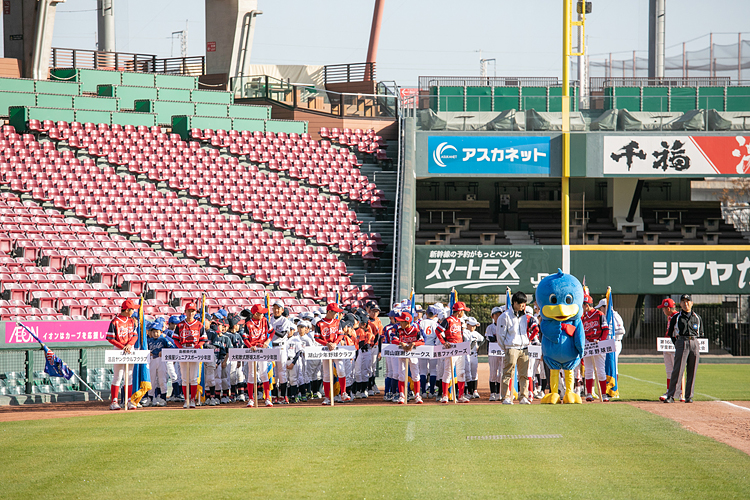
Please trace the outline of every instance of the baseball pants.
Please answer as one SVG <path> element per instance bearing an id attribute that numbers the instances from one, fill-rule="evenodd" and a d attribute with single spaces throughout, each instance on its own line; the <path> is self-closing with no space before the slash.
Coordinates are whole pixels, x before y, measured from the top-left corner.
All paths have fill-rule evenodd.
<path id="1" fill-rule="evenodd" d="M 222 389 L 220 390 L 228 391 L 230 387 L 230 377 L 231 365 L 232 363 L 228 362 L 224 366 L 223 362 L 219 362 L 216 367 L 216 387 Z"/>
<path id="2" fill-rule="evenodd" d="M 212 387 L 216 387 L 216 375 L 217 367 L 215 362 L 204 363 L 204 368 L 205 386 L 207 390 Z"/>
<path id="3" fill-rule="evenodd" d="M 338 377 L 344 376 L 345 378 L 346 368 L 344 361 L 346 360 L 337 359 L 339 360 L 332 360 L 332 363 L 330 363 L 336 370 Z M 331 383 L 331 376 L 328 359 L 321 362 L 322 366 L 322 371 L 323 379 L 324 383 Z"/>
<path id="4" fill-rule="evenodd" d="M 372 372 L 372 354 L 370 350 L 364 351 L 360 350 L 354 364 L 354 372 L 355 382 L 359 383 L 368 382 Z"/>
<path id="5" fill-rule="evenodd" d="M 125 364 L 114 364 L 113 367 L 113 377 L 111 385 L 118 387 L 122 385 L 125 377 Z M 128 370 L 125 385 L 129 386 L 132 385 L 132 377 L 133 373 L 134 365 L 128 365 Z"/>
<path id="6" fill-rule="evenodd" d="M 465 382 L 466 378 L 466 372 L 467 356 L 456 356 L 451 358 L 447 358 L 443 360 L 442 382 L 447 383 L 451 383 L 453 378 L 451 359 L 455 365 L 456 377 L 457 382 Z"/>
<path id="7" fill-rule="evenodd" d="M 489 368 L 489 382 L 496 383 L 501 382 L 502 378 L 502 368 L 504 357 L 493 356 L 489 356 L 488 360 Z"/>
<path id="8" fill-rule="evenodd" d="M 322 379 L 322 362 L 319 360 L 305 360 L 306 377 L 309 382 Z"/>
<path id="9" fill-rule="evenodd" d="M 698 339 L 694 338 L 690 339 L 686 338 L 678 337 L 676 341 L 675 363 L 670 378 L 670 386 L 667 392 L 667 397 L 673 397 L 677 392 L 677 387 L 681 386 L 681 382 L 684 374 L 687 373 L 684 397 L 686 399 L 691 398 L 694 393 L 695 376 L 699 362 L 700 356 Z"/>
<path id="10" fill-rule="evenodd" d="M 167 365 L 161 357 L 154 358 L 152 356 L 149 360 L 149 369 L 153 387 L 152 392 L 158 387 L 166 400 L 167 381 L 168 377 L 167 370 Z"/>
<path id="11" fill-rule="evenodd" d="M 437 360 L 433 359 L 419 359 L 419 364 L 420 374 L 427 375 L 428 377 L 432 376 L 436 376 Z"/>
<path id="12" fill-rule="evenodd" d="M 396 379 L 398 375 L 398 358 L 391 357 L 387 357 L 383 359 L 385 359 L 386 367 L 386 378 Z"/>
<path id="13" fill-rule="evenodd" d="M 379 361 L 378 357 L 379 351 L 378 345 L 375 345 L 370 348 L 371 358 L 371 362 L 372 364 L 370 374 L 371 372 L 371 376 L 375 376 L 378 372 L 378 365 Z"/>
<path id="14" fill-rule="evenodd" d="M 600 353 L 585 357 L 584 360 L 584 371 L 585 379 L 590 380 L 594 378 L 594 366 L 596 366 L 597 378 L 600 381 L 606 381 L 606 375 L 605 366 L 606 358 L 604 353 Z"/>
<path id="15" fill-rule="evenodd" d="M 411 377 L 413 381 L 417 382 L 419 381 L 420 373 L 418 359 L 414 358 L 393 358 L 398 360 L 398 380 L 401 382 L 407 382 L 408 370 L 412 371 L 411 372 Z"/>
<path id="16" fill-rule="evenodd" d="M 291 386 L 299 386 L 305 383 L 304 378 L 305 372 L 301 356 L 296 363 L 291 368 L 287 369 L 287 380 Z"/>
<path id="17" fill-rule="evenodd" d="M 188 385 L 197 385 L 200 368 L 198 362 L 179 362 L 180 371 L 182 375 L 182 382 L 184 385 L 186 381 Z M 189 372 L 189 380 L 185 380 L 188 376 Z"/>
<path id="18" fill-rule="evenodd" d="M 478 374 L 477 376 L 478 368 L 478 353 L 472 353 L 469 357 L 469 362 L 467 368 L 467 375 L 469 381 L 474 381 L 478 380 Z"/>
<path id="19" fill-rule="evenodd" d="M 230 373 L 230 384 L 233 385 L 244 384 L 246 379 L 245 374 L 245 370 L 242 362 L 231 362 Z"/>
<path id="20" fill-rule="evenodd" d="M 167 374 L 168 372 L 169 379 L 172 383 L 176 382 L 181 384 L 181 379 L 179 371 L 179 363 L 171 362 L 165 362 L 166 368 Z"/>
<path id="21" fill-rule="evenodd" d="M 259 361 L 255 362 L 251 361 L 246 363 L 246 381 L 248 384 L 252 384 L 256 383 L 256 377 L 258 382 L 269 382 L 268 372 L 268 368 L 269 362 L 263 361 Z M 257 373 L 257 378 L 254 372 L 255 370 Z"/>

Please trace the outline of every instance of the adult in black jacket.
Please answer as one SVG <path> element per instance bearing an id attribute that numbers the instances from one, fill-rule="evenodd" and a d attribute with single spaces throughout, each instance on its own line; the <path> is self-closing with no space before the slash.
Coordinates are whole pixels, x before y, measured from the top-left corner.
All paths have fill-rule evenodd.
<path id="1" fill-rule="evenodd" d="M 666 395 L 665 403 L 674 403 L 673 397 L 680 382 L 687 366 L 687 377 L 684 396 L 686 403 L 693 403 L 695 376 L 700 357 L 698 337 L 704 337 L 704 330 L 702 320 L 692 309 L 693 302 L 690 294 L 682 294 L 680 301 L 681 311 L 670 319 L 668 334 L 676 347 L 673 370 L 670 380 L 670 385 Z"/>

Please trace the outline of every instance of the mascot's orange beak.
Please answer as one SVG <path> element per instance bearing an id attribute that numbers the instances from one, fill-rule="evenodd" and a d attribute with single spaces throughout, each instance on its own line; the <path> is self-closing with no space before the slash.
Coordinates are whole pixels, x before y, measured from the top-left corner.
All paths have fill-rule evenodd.
<path id="1" fill-rule="evenodd" d="M 542 314 L 546 317 L 558 321 L 564 321 L 576 315 L 579 311 L 579 306 L 576 304 L 569 305 L 563 304 L 558 305 L 547 305 L 542 308 Z"/>

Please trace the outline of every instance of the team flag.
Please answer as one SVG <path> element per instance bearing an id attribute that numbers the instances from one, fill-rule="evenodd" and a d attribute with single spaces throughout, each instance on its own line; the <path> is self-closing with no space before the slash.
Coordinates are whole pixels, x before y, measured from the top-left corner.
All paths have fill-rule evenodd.
<path id="1" fill-rule="evenodd" d="M 511 289 L 508 287 L 506 287 L 506 309 L 510 309 L 512 307 L 511 302 Z"/>
<path id="2" fill-rule="evenodd" d="M 62 360 L 39 339 L 31 329 L 19 322 L 18 325 L 25 329 L 41 346 L 45 353 L 45 358 L 46 360 L 44 372 L 53 377 L 63 377 L 69 380 L 75 373 L 68 367 L 66 363 Z"/>
<path id="3" fill-rule="evenodd" d="M 140 400 L 151 390 L 150 372 L 148 364 L 139 364 L 134 366 L 133 375 L 133 387 L 138 387 L 138 391 L 133 393 L 130 400 L 135 405 L 139 404 Z M 147 336 L 144 311 L 144 307 L 145 301 L 143 295 L 141 295 L 138 313 L 138 338 L 135 345 L 135 349 L 148 349 L 147 342 Z"/>
<path id="4" fill-rule="evenodd" d="M 616 352 L 606 353 L 605 364 L 605 368 L 607 383 L 607 394 L 611 397 L 619 397 L 618 384 L 618 372 Z M 607 306 L 605 318 L 609 328 L 609 338 L 614 340 L 615 336 L 614 315 L 613 300 L 611 287 L 608 287 L 606 294 Z"/>
<path id="5" fill-rule="evenodd" d="M 453 307 L 456 302 L 458 302 L 458 295 L 455 289 L 456 288 L 452 288 L 449 298 L 449 313 L 453 313 Z"/>

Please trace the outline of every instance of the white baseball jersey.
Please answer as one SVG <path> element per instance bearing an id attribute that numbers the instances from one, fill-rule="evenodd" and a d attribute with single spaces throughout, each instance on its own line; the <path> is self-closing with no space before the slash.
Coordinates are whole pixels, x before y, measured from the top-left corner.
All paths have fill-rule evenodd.
<path id="1" fill-rule="evenodd" d="M 425 345 L 434 346 L 438 344 L 438 340 L 436 332 L 438 326 L 438 322 L 433 319 L 422 319 L 419 323 L 419 327 L 422 334 L 424 338 Z"/>

